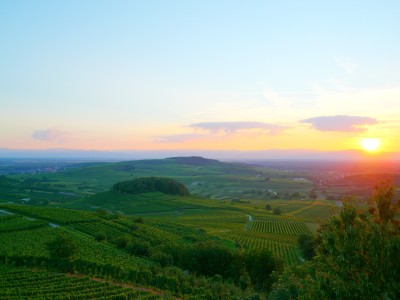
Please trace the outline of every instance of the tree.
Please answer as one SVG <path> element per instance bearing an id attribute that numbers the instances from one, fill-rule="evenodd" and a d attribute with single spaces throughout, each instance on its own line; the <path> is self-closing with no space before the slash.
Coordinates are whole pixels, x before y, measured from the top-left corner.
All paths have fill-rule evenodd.
<path id="1" fill-rule="evenodd" d="M 309 198 L 314 200 L 317 199 L 318 196 L 314 190 L 312 190 L 309 195 Z"/>
<path id="2" fill-rule="evenodd" d="M 144 177 L 142 178 L 136 178 L 132 180 L 128 181 L 119 182 L 115 184 L 112 188 L 112 190 L 120 193 L 127 194 L 134 194 L 151 192 L 158 191 L 167 194 L 172 194 L 176 195 L 185 196 L 190 194 L 188 190 L 185 185 L 174 180 L 169 178 L 157 177 Z"/>
<path id="3" fill-rule="evenodd" d="M 104 233 L 97 233 L 94 238 L 95 238 L 95 240 L 99 242 L 104 241 L 105 241 L 107 237 L 106 236 Z"/>
<path id="4" fill-rule="evenodd" d="M 143 224 L 144 222 L 144 221 L 143 217 L 136 217 L 138 218 L 134 218 L 133 220 L 135 223 L 139 223 Z M 136 227 L 135 231 L 137 229 Z"/>
<path id="5" fill-rule="evenodd" d="M 400 211 L 400 198 L 395 205 L 394 196 L 394 191 L 395 189 L 390 180 L 381 183 L 380 185 L 376 186 L 374 192 L 372 196 L 372 203 L 370 203 L 370 213 L 374 215 L 376 222 L 384 226 L 389 222 L 393 223 L 395 226 L 399 226 L 398 222 L 395 218 L 396 214 Z"/>
<path id="6" fill-rule="evenodd" d="M 399 200 L 395 206 L 393 199 L 395 189 L 388 181 L 379 185 L 375 190 L 373 197 L 374 203 L 370 203 L 370 208 L 361 207 L 345 202 L 343 208 L 338 215 L 334 216 L 318 231 L 316 241 L 316 255 L 314 259 L 315 272 L 307 281 L 303 297 L 307 299 L 400 299 L 400 227 L 394 216 L 399 207 Z"/>
<path id="7" fill-rule="evenodd" d="M 282 271 L 282 262 L 275 259 L 270 251 L 266 249 L 253 249 L 245 254 L 245 266 L 252 283 L 257 289 L 270 290 L 271 286 L 273 282 L 273 278 L 271 275 L 273 271 Z"/>
<path id="8" fill-rule="evenodd" d="M 127 249 L 130 254 L 137 256 L 150 256 L 151 252 L 151 244 L 146 241 L 141 241 L 133 240 L 127 245 Z"/>
<path id="9" fill-rule="evenodd" d="M 118 238 L 115 243 L 118 248 L 125 248 L 127 247 L 130 240 L 129 236 L 122 236 Z"/>
<path id="10" fill-rule="evenodd" d="M 232 264 L 235 257 L 234 252 L 223 245 L 218 244 L 211 240 L 207 241 L 204 241 L 193 244 L 191 246 L 187 247 L 182 256 L 182 267 L 190 270 L 194 272 L 208 276 L 212 276 L 218 274 L 224 277 L 229 277 L 232 272 Z"/>
<path id="11" fill-rule="evenodd" d="M 72 239 L 63 235 L 59 235 L 53 240 L 46 243 L 47 250 L 48 250 L 51 258 L 54 259 L 61 259 L 70 260 L 74 259 L 74 258 L 78 252 L 79 248 L 78 247 Z"/>
<path id="12" fill-rule="evenodd" d="M 273 210 L 273 214 L 276 215 L 281 215 L 281 209 L 279 208 L 274 208 Z"/>
<path id="13" fill-rule="evenodd" d="M 265 208 L 268 212 L 269 211 L 272 209 L 270 204 L 266 204 Z"/>
<path id="14" fill-rule="evenodd" d="M 304 258 L 305 259 L 309 260 L 313 258 L 315 254 L 314 247 L 314 241 L 312 237 L 308 235 L 303 234 L 299 236 L 297 242 L 298 242 L 298 246 Z"/>
<path id="15" fill-rule="evenodd" d="M 292 192 L 291 198 L 296 199 L 301 198 L 301 194 L 298 192 L 294 192 L 293 194 Z"/>

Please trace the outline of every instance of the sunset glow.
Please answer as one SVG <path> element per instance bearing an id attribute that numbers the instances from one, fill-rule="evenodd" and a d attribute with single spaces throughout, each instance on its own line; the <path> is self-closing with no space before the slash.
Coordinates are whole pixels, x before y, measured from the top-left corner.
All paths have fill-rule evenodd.
<path id="1" fill-rule="evenodd" d="M 148 1 L 96 2 L 71 0 L 48 4 L 44 1 L 7 1 L 0 3 L 0 28 L 6 28 L 2 34 L 2 56 L 4 63 L 0 71 L 0 149 L 162 150 L 233 150 L 237 151 L 285 149 L 289 150 L 342 151 L 363 149 L 367 152 L 400 152 L 400 136 L 392 133 L 400 131 L 399 112 L 392 108 L 400 106 L 400 90 L 399 61 L 400 45 L 399 2 L 385 5 L 375 1 L 361 6 L 355 2 L 344 4 L 311 0 L 307 5 L 294 1 L 256 1 L 251 5 L 241 1 L 167 1 Z M 383 148 L 378 139 L 366 138 L 376 136 L 385 141 Z"/>
<path id="2" fill-rule="evenodd" d="M 379 150 L 381 145 L 381 140 L 377 138 L 363 138 L 360 142 L 361 145 L 363 149 L 369 152 L 374 152 Z"/>

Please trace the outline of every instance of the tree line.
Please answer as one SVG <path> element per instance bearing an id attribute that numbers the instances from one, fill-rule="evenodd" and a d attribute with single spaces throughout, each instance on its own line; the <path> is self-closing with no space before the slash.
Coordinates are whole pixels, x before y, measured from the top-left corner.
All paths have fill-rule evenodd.
<path id="1" fill-rule="evenodd" d="M 136 194 L 150 192 L 154 192 L 158 191 L 166 194 L 170 194 L 184 196 L 191 195 L 185 185 L 174 180 L 169 178 L 157 177 L 145 177 L 141 178 L 137 178 L 133 180 L 120 182 L 116 183 L 111 189 L 120 193 L 129 194 Z"/>

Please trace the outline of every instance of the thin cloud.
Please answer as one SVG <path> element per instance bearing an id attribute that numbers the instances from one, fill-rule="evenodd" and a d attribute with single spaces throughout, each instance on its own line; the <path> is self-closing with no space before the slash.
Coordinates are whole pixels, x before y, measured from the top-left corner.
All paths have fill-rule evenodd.
<path id="1" fill-rule="evenodd" d="M 45 130 L 37 130 L 32 133 L 32 138 L 38 140 L 46 141 L 59 142 L 63 142 L 67 134 L 67 133 L 54 129 L 47 129 Z"/>
<path id="2" fill-rule="evenodd" d="M 205 135 L 202 134 L 191 133 L 187 134 L 179 134 L 162 136 L 156 137 L 155 140 L 156 142 L 167 143 L 179 143 L 188 141 L 201 138 L 205 136 Z"/>
<path id="3" fill-rule="evenodd" d="M 194 129 L 200 129 L 208 131 L 212 133 L 218 133 L 220 132 L 228 134 L 234 133 L 238 131 L 245 130 L 252 130 L 257 129 L 268 132 L 269 135 L 275 135 L 279 134 L 290 127 L 273 124 L 261 122 L 252 122 L 238 121 L 236 122 L 209 122 L 193 123 L 188 126 Z"/>
<path id="4" fill-rule="evenodd" d="M 378 120 L 374 118 L 368 117 L 355 116 L 343 115 L 337 115 L 335 116 L 322 116 L 301 120 L 298 122 L 303 123 L 307 123 L 311 124 L 314 129 L 321 131 L 327 131 L 350 132 L 363 132 L 367 130 L 366 126 L 378 124 Z"/>

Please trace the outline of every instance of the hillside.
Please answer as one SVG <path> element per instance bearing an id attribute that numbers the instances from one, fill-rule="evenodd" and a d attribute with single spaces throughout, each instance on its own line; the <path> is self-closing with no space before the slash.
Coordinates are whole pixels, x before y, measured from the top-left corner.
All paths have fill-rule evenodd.
<path id="1" fill-rule="evenodd" d="M 131 180 L 142 177 L 167 177 L 184 184 L 187 188 L 190 194 L 208 198 L 225 200 L 238 199 L 268 199 L 280 193 L 284 198 L 296 192 L 304 196 L 308 195 L 313 186 L 311 181 L 297 179 L 304 176 L 292 172 L 280 171 L 249 165 L 233 163 L 227 163 L 196 157 L 183 158 L 179 157 L 166 159 L 129 161 L 114 163 L 84 163 L 74 164 L 53 173 L 24 174 L 18 175 L 8 175 L 16 182 L 11 186 L 0 186 L 0 201 L 10 201 L 17 202 L 27 198 L 31 201 L 39 203 L 46 202 L 57 204 L 72 203 L 80 198 L 108 191 L 118 182 Z"/>
<path id="2" fill-rule="evenodd" d="M 192 156 L 188 157 L 175 157 L 167 158 L 167 160 L 173 161 L 179 164 L 189 165 L 196 166 L 203 166 L 222 165 L 224 164 L 219 161 L 214 159 L 207 159 L 202 157 L 196 156 Z"/>
<path id="3" fill-rule="evenodd" d="M 268 227 L 258 226 L 264 222 L 261 218 L 253 224 L 249 223 L 245 213 L 222 208 L 195 215 L 172 221 L 168 218 L 159 217 L 147 218 L 117 215 L 101 210 L 95 213 L 84 211 L 56 208 L 9 204 L 0 206 L 0 235 L 2 242 L 0 253 L 0 282 L 4 282 L 7 275 L 10 279 L 6 282 L 13 281 L 25 285 L 20 276 L 40 285 L 29 293 L 45 294 L 56 288 L 50 282 L 63 282 L 63 297 L 69 297 L 71 292 L 91 295 L 96 298 L 106 291 L 105 284 L 112 280 L 112 286 L 104 296 L 108 299 L 124 294 L 125 299 L 170 299 L 169 295 L 191 299 L 206 298 L 241 299 L 253 293 L 251 289 L 240 290 L 236 285 L 242 272 L 240 264 L 247 264 L 245 257 L 250 249 L 275 249 L 277 255 L 289 264 L 296 263 L 300 258 L 291 238 L 301 233 L 312 234 L 306 226 L 301 227 L 299 221 L 284 221 L 280 230 L 286 230 L 287 238 L 272 240 L 260 245 L 259 240 L 268 235 Z M 72 259 L 54 256 L 49 245 L 57 238 L 63 243 L 74 244 L 77 250 Z M 7 283 L 4 295 L 17 295 L 15 285 Z M 61 274 L 72 271 L 88 277 L 79 280 Z M 247 238 L 243 239 L 237 230 L 241 229 L 245 234 L 245 229 L 249 224 L 251 228 Z M 34 274 L 30 268 L 40 268 L 45 265 L 47 269 Z M 41 287 L 40 282 L 49 282 L 49 290 Z M 29 267 L 27 269 L 13 267 L 14 265 Z M 249 271 L 254 267 L 248 264 Z M 253 277 L 255 283 L 258 277 Z"/>

